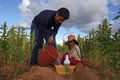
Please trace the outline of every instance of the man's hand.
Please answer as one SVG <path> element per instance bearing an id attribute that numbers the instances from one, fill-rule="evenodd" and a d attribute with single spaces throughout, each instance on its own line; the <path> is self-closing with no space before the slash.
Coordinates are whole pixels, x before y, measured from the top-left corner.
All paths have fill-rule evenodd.
<path id="1" fill-rule="evenodd" d="M 54 37 L 52 36 L 50 36 L 48 40 L 49 43 L 53 43 L 54 41 Z"/>
<path id="2" fill-rule="evenodd" d="M 38 54 L 39 56 L 42 51 L 42 48 L 40 48 L 38 52 Z"/>

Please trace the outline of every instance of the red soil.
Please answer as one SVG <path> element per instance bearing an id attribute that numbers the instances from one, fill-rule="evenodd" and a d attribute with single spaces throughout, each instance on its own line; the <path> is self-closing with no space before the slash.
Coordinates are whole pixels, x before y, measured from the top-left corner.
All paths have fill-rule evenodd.
<path id="1" fill-rule="evenodd" d="M 97 75 L 94 73 L 90 71 L 88 67 L 85 67 L 81 64 L 77 64 L 74 72 L 70 75 L 61 75 L 57 73 L 56 72 L 54 67 L 47 67 L 33 66 L 30 68 L 29 72 L 24 73 L 23 75 L 18 77 L 17 80 L 99 80 Z"/>

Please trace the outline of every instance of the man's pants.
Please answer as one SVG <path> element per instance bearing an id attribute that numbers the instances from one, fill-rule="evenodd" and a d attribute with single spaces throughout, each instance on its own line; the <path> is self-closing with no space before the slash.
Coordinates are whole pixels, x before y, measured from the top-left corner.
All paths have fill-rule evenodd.
<path id="1" fill-rule="evenodd" d="M 33 50 L 32 53 L 31 59 L 30 62 L 31 65 L 37 65 L 38 64 L 37 59 L 38 54 L 39 50 L 40 49 L 38 45 L 35 45 Z"/>
<path id="2" fill-rule="evenodd" d="M 37 60 L 38 56 L 38 52 L 41 52 L 39 51 L 42 47 L 43 42 L 41 45 L 40 45 L 36 43 L 35 44 L 34 49 L 33 49 L 31 58 L 30 63 L 32 65 L 38 65 L 38 61 Z M 56 41 L 55 41 L 52 43 L 48 43 L 48 38 L 49 38 L 51 33 L 50 32 L 49 30 L 45 35 L 45 39 L 47 44 L 50 45 L 51 45 L 56 48 Z M 40 35 L 38 30 L 35 24 L 33 23 L 32 22 L 31 28 L 31 32 L 35 31 L 35 37 L 37 38 L 38 35 Z M 54 38 L 55 40 L 55 35 Z M 35 41 L 36 41 L 36 40 L 35 39 Z"/>

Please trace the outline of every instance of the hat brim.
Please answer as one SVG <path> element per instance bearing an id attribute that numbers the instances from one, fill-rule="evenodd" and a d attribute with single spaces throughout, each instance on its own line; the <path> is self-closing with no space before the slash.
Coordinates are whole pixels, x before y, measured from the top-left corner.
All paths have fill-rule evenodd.
<path id="1" fill-rule="evenodd" d="M 70 43 L 68 42 L 74 41 L 77 46 L 78 44 L 79 43 L 75 40 L 70 40 L 66 42 L 65 43 L 65 44 Z"/>

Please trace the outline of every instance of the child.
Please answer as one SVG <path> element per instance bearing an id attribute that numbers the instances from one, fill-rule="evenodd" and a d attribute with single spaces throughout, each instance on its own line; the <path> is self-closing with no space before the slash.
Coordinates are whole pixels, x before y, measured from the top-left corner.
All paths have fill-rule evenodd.
<path id="1" fill-rule="evenodd" d="M 68 38 L 67 42 L 65 44 L 67 45 L 68 49 L 68 53 L 65 53 L 62 58 L 61 60 L 61 64 L 64 64 L 65 56 L 68 55 L 69 55 L 70 64 L 73 65 L 74 65 L 78 63 L 86 64 L 86 62 L 84 62 L 80 59 L 82 59 L 82 54 L 80 52 L 80 48 L 78 47 L 78 43 L 75 36 L 73 35 L 69 35 Z"/>

